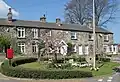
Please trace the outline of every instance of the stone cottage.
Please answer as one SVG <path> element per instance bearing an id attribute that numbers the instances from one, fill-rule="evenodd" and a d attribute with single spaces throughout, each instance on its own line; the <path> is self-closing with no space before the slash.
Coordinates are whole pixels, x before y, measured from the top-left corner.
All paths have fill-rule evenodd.
<path id="1" fill-rule="evenodd" d="M 83 56 L 81 55 L 88 56 L 88 59 L 92 53 L 93 41 L 92 26 L 90 22 L 88 25 L 81 25 L 83 26 L 76 24 L 65 24 L 61 22 L 60 18 L 57 18 L 55 23 L 51 23 L 46 21 L 46 17 L 45 16 L 41 17 L 39 21 L 32 21 L 13 19 L 12 16 L 11 8 L 10 7 L 8 14 L 8 19 L 0 18 L 0 33 L 8 33 L 12 34 L 9 36 L 16 38 L 16 40 L 13 44 L 17 43 L 21 52 L 22 53 L 28 55 L 33 55 L 38 53 L 38 46 L 37 44 L 42 36 L 44 35 L 43 30 L 47 32 L 50 37 L 50 38 L 55 39 L 54 37 L 59 37 L 61 41 L 60 43 L 64 46 L 62 46 L 66 51 L 67 54 L 67 43 L 69 42 L 73 44 L 74 46 L 74 50 L 73 52 L 77 54 Z M 104 48 L 105 50 L 105 46 L 110 46 L 108 45 L 113 44 L 113 33 L 105 29 L 100 27 L 96 27 L 96 54 L 98 54 L 105 53 Z M 63 52 L 62 48 L 59 50 L 62 55 L 63 53 Z M 62 35 L 57 34 L 58 32 L 62 34 Z M 65 53 L 64 55 L 66 55 Z"/>

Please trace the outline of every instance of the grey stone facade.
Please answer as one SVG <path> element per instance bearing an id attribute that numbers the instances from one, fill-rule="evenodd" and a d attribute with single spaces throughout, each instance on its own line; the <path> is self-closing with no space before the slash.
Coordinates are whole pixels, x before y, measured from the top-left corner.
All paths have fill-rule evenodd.
<path id="1" fill-rule="evenodd" d="M 25 28 L 25 38 L 18 38 L 17 35 L 17 30 L 13 29 L 14 28 L 18 28 L 16 27 L 11 27 L 5 26 L 1 26 L 0 29 L 1 32 L 0 33 L 7 34 L 12 34 L 13 32 L 13 35 L 10 35 L 15 38 L 16 38 L 16 43 L 20 42 L 24 42 L 25 44 L 25 54 L 30 55 L 34 54 L 32 52 L 32 44 L 33 42 L 36 43 L 40 40 L 41 37 L 40 37 L 43 33 L 41 32 L 45 30 L 43 29 L 38 29 L 38 38 L 36 39 L 35 40 L 32 36 L 32 28 L 26 27 L 19 27 L 21 28 Z M 63 34 L 60 36 L 65 36 L 60 40 L 64 40 L 67 44 L 69 42 L 76 45 L 77 49 L 76 47 L 77 51 L 76 52 L 77 54 L 79 52 L 78 48 L 80 44 L 81 45 L 83 46 L 83 52 L 84 50 L 84 46 L 87 45 L 88 45 L 88 47 L 93 44 L 93 40 L 90 40 L 89 38 L 89 34 L 92 34 L 89 32 L 76 32 L 77 39 L 73 40 L 71 38 L 71 31 L 56 30 L 52 30 L 52 35 L 49 37 L 55 38 L 53 37 L 54 35 L 57 36 L 57 31 L 62 32 L 61 34 Z M 103 45 L 106 45 L 113 44 L 113 34 L 107 34 L 109 38 L 109 40 L 107 41 L 104 40 L 104 35 L 107 35 L 103 33 L 96 33 L 96 53 L 99 54 L 103 51 Z M 9 32 L 6 31 L 9 29 Z"/>
<path id="2" fill-rule="evenodd" d="M 33 21 L 23 21 L 19 20 L 14 22 L 13 21 L 9 22 L 5 19 L 1 19 L 0 22 L 0 34 L 6 34 L 12 37 L 12 40 L 14 40 L 12 44 L 14 46 L 19 44 L 20 43 L 21 50 L 25 55 L 30 56 L 36 55 L 38 51 L 37 48 L 39 46 L 36 46 L 41 39 L 44 39 L 42 38 L 44 35 L 46 30 L 49 36 L 49 32 L 51 31 L 51 37 L 50 35 L 49 39 L 53 39 L 53 40 L 57 38 L 58 37 L 62 40 L 66 42 L 67 43 L 69 42 L 75 45 L 76 46 L 76 50 L 75 53 L 79 55 L 83 56 L 85 55 L 89 60 L 90 58 L 88 57 L 92 57 L 92 48 L 93 40 L 89 38 L 92 33 L 92 29 L 90 29 L 86 26 L 73 25 L 67 24 L 49 23 L 45 22 Z M 100 54 L 104 52 L 104 45 L 108 45 L 113 44 L 113 33 L 110 32 L 97 27 L 96 32 L 96 54 Z M 18 28 L 24 28 L 25 30 L 25 37 L 21 38 L 18 37 Z M 37 33 L 38 37 L 37 38 L 33 38 L 33 33 L 32 29 L 38 29 Z M 71 39 L 71 32 L 75 32 L 76 34 L 76 39 Z M 33 45 L 37 47 L 35 49 L 36 51 L 37 52 L 33 52 Z M 108 37 L 106 41 L 104 37 L 104 36 L 107 35 Z M 87 55 L 85 49 L 87 49 L 88 50 Z M 82 53 L 81 55 L 80 53 L 80 49 Z M 61 34 L 56 34 L 59 32 Z M 36 45 L 34 45 L 35 43 Z"/>

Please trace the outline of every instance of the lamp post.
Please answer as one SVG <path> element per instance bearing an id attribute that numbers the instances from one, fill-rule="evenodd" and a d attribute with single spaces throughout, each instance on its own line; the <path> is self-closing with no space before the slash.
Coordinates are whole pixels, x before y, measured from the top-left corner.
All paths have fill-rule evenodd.
<path id="1" fill-rule="evenodd" d="M 93 68 L 95 71 L 96 63 L 95 65 L 96 57 L 96 40 L 95 27 L 96 27 L 95 22 L 95 0 L 93 0 L 93 37 L 94 35 L 93 44 Z"/>

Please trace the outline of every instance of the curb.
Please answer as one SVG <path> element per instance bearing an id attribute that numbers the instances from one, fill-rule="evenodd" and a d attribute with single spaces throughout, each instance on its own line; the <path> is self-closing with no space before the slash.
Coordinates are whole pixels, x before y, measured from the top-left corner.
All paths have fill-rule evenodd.
<path id="1" fill-rule="evenodd" d="M 18 78 L 6 76 L 1 73 L 0 72 L 1 77 L 2 75 L 4 79 L 5 78 L 17 80 L 35 80 L 37 79 L 32 79 L 22 78 Z"/>

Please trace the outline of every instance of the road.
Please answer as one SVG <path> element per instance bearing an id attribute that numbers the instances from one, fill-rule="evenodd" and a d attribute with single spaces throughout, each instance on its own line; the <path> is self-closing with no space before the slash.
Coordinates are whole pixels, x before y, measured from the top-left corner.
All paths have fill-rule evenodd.
<path id="1" fill-rule="evenodd" d="M 98 78 L 91 78 L 83 80 L 85 82 L 120 82 L 120 73 L 116 73 L 111 76 Z"/>

